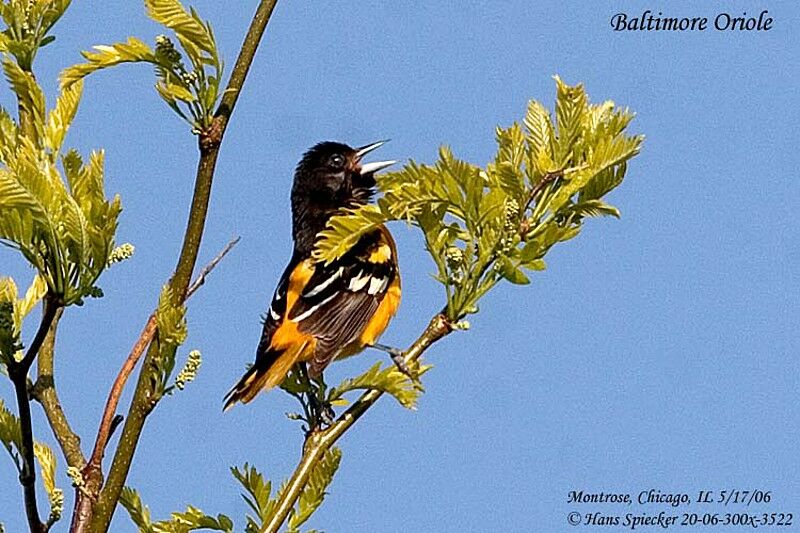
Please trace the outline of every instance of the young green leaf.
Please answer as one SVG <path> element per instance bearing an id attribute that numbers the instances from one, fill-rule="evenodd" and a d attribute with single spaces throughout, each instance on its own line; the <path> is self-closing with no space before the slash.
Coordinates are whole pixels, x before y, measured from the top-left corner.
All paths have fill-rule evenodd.
<path id="1" fill-rule="evenodd" d="M 234 525 L 230 518 L 225 515 L 220 514 L 215 517 L 207 515 L 197 508 L 190 505 L 185 512 L 174 512 L 169 520 L 153 522 L 151 518 L 149 508 L 143 504 L 137 491 L 129 487 L 124 487 L 118 502 L 125 508 L 134 524 L 139 528 L 140 533 L 186 533 L 197 530 L 212 530 L 232 533 Z"/>
<path id="2" fill-rule="evenodd" d="M 37 136 L 42 137 L 45 113 L 45 99 L 44 94 L 39 86 L 36 82 L 32 74 L 23 70 L 17 63 L 7 57 L 3 59 L 3 70 L 7 80 L 12 89 L 17 96 L 21 108 L 31 116 L 30 122 L 34 128 Z"/>
<path id="3" fill-rule="evenodd" d="M 82 93 L 82 82 L 76 82 L 63 90 L 57 101 L 56 106 L 49 114 L 44 137 L 46 147 L 54 153 L 58 153 L 61 149 L 65 137 L 71 123 L 77 111 Z"/>
<path id="4" fill-rule="evenodd" d="M 378 390 L 391 395 L 404 407 L 411 409 L 415 409 L 419 397 L 423 390 L 420 384 L 410 379 L 392 364 L 383 369 L 381 363 L 377 362 L 360 376 L 345 380 L 337 386 L 331 389 L 326 400 L 331 403 L 342 398 L 345 393 L 356 390 L 367 390 L 371 389 Z M 418 377 L 431 368 L 430 366 L 421 366 L 417 371 Z"/>
<path id="5" fill-rule="evenodd" d="M 62 72 L 60 77 L 62 88 L 67 87 L 94 72 L 124 63 L 144 62 L 156 63 L 154 51 L 145 43 L 134 37 L 129 37 L 126 43 L 117 43 L 110 45 L 96 45 L 93 51 L 85 51 L 81 53 L 87 62 L 74 65 L 67 68 Z"/>
<path id="6" fill-rule="evenodd" d="M 154 533 L 151 520 L 149 508 L 143 504 L 137 491 L 130 487 L 124 487 L 119 498 L 119 503 L 128 513 L 131 519 L 139 529 L 140 533 Z"/>
<path id="7" fill-rule="evenodd" d="M 517 285 L 525 285 L 530 283 L 530 279 L 516 266 L 507 258 L 500 259 L 499 265 L 500 271 L 504 278 Z"/>
<path id="8" fill-rule="evenodd" d="M 327 494 L 326 490 L 332 481 L 340 463 L 342 454 L 339 448 L 334 447 L 327 450 L 324 455 L 315 465 L 304 488 L 299 497 L 297 506 L 289 516 L 288 524 L 289 530 L 296 530 L 305 523 L 322 503 Z"/>
<path id="9" fill-rule="evenodd" d="M 55 486 L 56 462 L 56 458 L 51 448 L 37 441 L 34 445 L 34 454 L 40 465 L 42 481 L 49 500 L 50 510 L 49 523 L 54 523 L 60 519 L 63 511 L 64 495 L 62 489 Z"/>
<path id="10" fill-rule="evenodd" d="M 190 55 L 195 54 L 200 58 L 199 50 L 213 56 L 216 52 L 216 44 L 209 25 L 202 21 L 195 11 L 187 12 L 178 0 L 144 0 L 149 16 L 155 21 L 171 29 L 175 32 L 184 48 Z"/>
<path id="11" fill-rule="evenodd" d="M 232 467 L 231 471 L 236 480 L 242 485 L 246 492 L 242 497 L 255 514 L 255 517 L 248 515 L 247 518 L 248 523 L 247 528 L 247 532 L 254 531 L 258 531 L 261 525 L 268 520 L 276 503 L 275 499 L 271 499 L 271 492 L 272 486 L 270 481 L 264 479 L 263 475 L 254 467 L 246 463 L 241 470 L 236 467 Z"/>
<path id="12" fill-rule="evenodd" d="M 14 461 L 17 468 L 21 473 L 22 465 L 21 460 L 19 455 L 21 447 L 22 439 L 20 424 L 18 418 L 7 409 L 2 399 L 0 399 L 0 441 Z"/>

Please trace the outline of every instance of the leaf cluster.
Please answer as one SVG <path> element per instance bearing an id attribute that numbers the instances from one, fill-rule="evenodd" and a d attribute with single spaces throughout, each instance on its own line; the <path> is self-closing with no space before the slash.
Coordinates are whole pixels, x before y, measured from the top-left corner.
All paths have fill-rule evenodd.
<path id="1" fill-rule="evenodd" d="M 197 530 L 211 530 L 232 533 L 234 525 L 230 518 L 223 514 L 219 514 L 215 517 L 204 514 L 201 510 L 190 505 L 185 512 L 173 512 L 169 520 L 152 522 L 149 508 L 143 504 L 137 490 L 125 486 L 121 494 L 119 502 L 126 510 L 130 517 L 141 533 L 186 533 Z"/>
<path id="2" fill-rule="evenodd" d="M 337 386 L 330 389 L 327 398 L 327 402 L 334 405 L 345 403 L 344 396 L 347 392 L 359 390 L 377 390 L 389 394 L 396 399 L 399 404 L 408 409 L 415 409 L 419 398 L 424 390 L 419 380 L 413 380 L 403 373 L 393 364 L 383 367 L 381 362 L 377 362 L 365 372 L 358 377 L 347 379 Z M 418 365 L 414 370 L 417 379 L 432 367 L 427 365 Z"/>
<path id="3" fill-rule="evenodd" d="M 322 503 L 327 494 L 327 490 L 339 466 L 342 454 L 339 448 L 333 447 L 326 450 L 322 457 L 316 462 L 302 491 L 299 496 L 296 506 L 291 510 L 288 521 L 288 533 L 299 533 L 301 525 L 305 524 Z M 235 479 L 241 484 L 245 491 L 242 496 L 245 501 L 254 514 L 247 516 L 246 533 L 256 533 L 262 530 L 273 514 L 277 505 L 286 489 L 285 481 L 273 497 L 272 492 L 272 483 L 268 480 L 254 467 L 246 463 L 242 468 L 232 467 L 231 471 Z M 312 530 L 305 533 L 313 533 Z"/>
<path id="4" fill-rule="evenodd" d="M 185 305 L 176 298 L 169 284 L 165 284 L 162 289 L 155 315 L 158 328 L 158 357 L 154 360 L 158 370 L 157 381 L 154 385 L 157 399 L 166 394 L 171 394 L 176 387 L 182 389 L 185 383 L 194 379 L 201 362 L 200 352 L 192 351 L 180 376 L 180 385 L 167 385 L 175 368 L 177 348 L 185 342 L 188 333 Z"/>
<path id="5" fill-rule="evenodd" d="M 404 220 L 421 229 L 428 250 L 436 266 L 435 279 L 444 286 L 447 300 L 446 315 L 454 321 L 477 311 L 478 300 L 502 279 L 518 284 L 530 283 L 525 270 L 536 271 L 545 269 L 544 257 L 554 244 L 574 238 L 580 231 L 585 218 L 603 215 L 619 216 L 617 209 L 603 201 L 603 197 L 621 183 L 625 174 L 627 161 L 639 152 L 644 137 L 627 135 L 625 131 L 634 114 L 611 103 L 591 104 L 582 85 L 569 86 L 556 77 L 555 118 L 540 102 L 530 101 L 523 123 L 496 129 L 497 151 L 495 159 L 483 168 L 457 158 L 448 147 L 441 147 L 438 160 L 431 166 L 412 161 L 399 171 L 378 176 L 378 185 L 383 194 L 376 203 L 348 210 L 332 218 L 317 244 L 314 258 L 327 262 L 333 261 L 351 247 L 363 234 L 388 221 Z"/>
<path id="6" fill-rule="evenodd" d="M 13 91 L 17 94 L 22 112 L 26 112 L 32 127 L 23 132 L 5 109 L 0 108 L 0 242 L 18 250 L 46 282 L 49 292 L 65 305 L 81 304 L 85 297 L 103 295 L 94 284 L 107 265 L 113 246 L 118 217 L 121 210 L 119 197 L 110 201 L 105 198 L 103 156 L 102 151 L 92 153 L 87 164 L 74 149 L 61 154 L 64 137 L 77 111 L 82 88 L 80 83 L 63 90 L 53 110 L 46 114 L 44 94 L 32 75 L 7 57 L 3 62 L 3 69 Z"/>
<path id="7" fill-rule="evenodd" d="M 0 16 L 7 27 L 0 35 L 0 52 L 6 52 L 12 55 L 23 69 L 29 70 L 39 49 L 54 41 L 55 37 L 48 33 L 70 5 L 71 0 L 3 0 L 0 4 Z"/>
<path id="8" fill-rule="evenodd" d="M 127 42 L 95 46 L 93 51 L 82 52 L 86 62 L 65 69 L 61 77 L 62 86 L 68 87 L 94 72 L 124 63 L 148 63 L 154 66 L 157 80 L 156 89 L 163 100 L 198 133 L 206 130 L 211 124 L 219 97 L 223 66 L 211 25 L 202 20 L 194 8 L 186 10 L 178 0 L 145 0 L 147 12 L 151 19 L 171 30 L 180 46 L 180 51 L 170 37 L 163 35 L 157 36 L 154 48 L 134 37 L 129 37 Z"/>
<path id="9" fill-rule="evenodd" d="M 275 507 L 280 491 L 275 498 L 271 498 L 272 490 L 272 483 L 263 476 L 255 467 L 245 463 L 242 469 L 232 467 L 231 472 L 235 479 L 241 484 L 245 491 L 241 496 L 254 514 L 246 517 L 247 521 L 246 532 L 251 533 L 258 532 L 263 524 L 269 519 Z"/>

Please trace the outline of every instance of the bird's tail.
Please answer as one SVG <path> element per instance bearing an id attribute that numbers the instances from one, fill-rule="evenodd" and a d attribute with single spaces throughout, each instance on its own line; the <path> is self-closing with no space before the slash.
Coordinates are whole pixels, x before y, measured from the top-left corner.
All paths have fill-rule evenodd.
<path id="1" fill-rule="evenodd" d="M 304 344 L 284 351 L 272 351 L 259 358 L 263 363 L 257 362 L 251 367 L 247 371 L 239 381 L 226 395 L 223 411 L 228 411 L 236 402 L 249 403 L 261 390 L 268 390 L 282 383 L 289 371 L 297 361 L 305 346 Z"/>

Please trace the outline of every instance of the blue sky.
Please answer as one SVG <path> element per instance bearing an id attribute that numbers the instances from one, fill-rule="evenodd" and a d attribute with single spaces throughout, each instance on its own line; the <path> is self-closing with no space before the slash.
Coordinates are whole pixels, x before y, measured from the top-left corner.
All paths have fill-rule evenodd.
<path id="1" fill-rule="evenodd" d="M 529 287 L 500 285 L 484 300 L 469 332 L 452 335 L 430 350 L 426 392 L 416 413 L 384 399 L 341 442 L 344 460 L 325 503 L 308 525 L 332 532 L 568 531 L 568 512 L 651 513 L 673 508 L 567 505 L 570 490 L 630 492 L 652 489 L 694 495 L 700 490 L 772 490 L 772 503 L 748 509 L 692 506 L 680 512 L 800 512 L 798 441 L 800 232 L 796 220 L 798 180 L 796 85 L 799 9 L 792 1 L 765 4 L 776 23 L 768 33 L 613 33 L 608 22 L 614 13 L 664 9 L 679 16 L 714 16 L 721 11 L 756 14 L 763 8 L 741 0 L 718 3 L 575 2 L 295 2 L 280 0 L 235 113 L 220 157 L 201 261 L 208 260 L 235 234 L 243 239 L 190 304 L 187 349 L 200 348 L 205 359 L 197 382 L 162 403 L 148 421 L 129 480 L 159 518 L 193 503 L 209 513 L 226 512 L 243 528 L 244 505 L 228 468 L 248 461 L 276 482 L 289 474 L 300 454 L 299 428 L 283 416 L 294 404 L 278 391 L 222 415 L 221 398 L 253 357 L 261 315 L 290 253 L 288 197 L 294 165 L 307 146 L 329 138 L 357 145 L 389 137 L 379 157 L 430 162 L 443 142 L 468 161 L 484 165 L 494 154 L 493 128 L 521 118 L 531 97 L 552 105 L 555 73 L 571 84 L 582 80 L 594 101 L 610 99 L 639 113 L 630 129 L 648 136 L 643 152 L 629 167 L 627 180 L 609 199 L 622 210 L 622 219 L 590 220 L 579 238 L 554 249 Z M 67 142 L 84 152 L 100 146 L 107 150 L 107 189 L 122 196 L 124 209 L 117 239 L 137 246 L 135 258 L 107 272 L 100 282 L 107 297 L 68 311 L 60 329 L 57 362 L 59 393 L 86 449 L 91 446 L 108 389 L 174 265 L 184 227 L 197 157 L 195 139 L 157 97 L 149 67 L 130 66 L 93 76 Z M 78 50 L 136 35 L 150 42 L 161 30 L 146 19 L 140 2 L 75 2 L 56 30 L 57 40 L 37 58 L 37 78 L 53 96 L 59 69 L 79 60 Z M 418 233 L 397 225 L 405 300 L 383 340 L 406 346 L 444 301 Z M 212 22 L 229 68 L 232 64 L 256 1 L 193 3 Z M 0 463 L 0 517 L 9 532 L 24 531 L 21 496 L 12 464 Z M 330 369 L 331 383 L 365 369 L 382 354 L 367 353 Z M 0 249 L 0 271 L 26 281 L 31 273 L 12 252 Z M 38 407 L 34 406 L 38 439 L 53 441 Z M 117 512 L 112 531 L 135 531 L 123 511 Z M 10 404 L 14 393 L 4 381 L 0 396 Z M 59 480 L 72 501 L 62 461 Z"/>

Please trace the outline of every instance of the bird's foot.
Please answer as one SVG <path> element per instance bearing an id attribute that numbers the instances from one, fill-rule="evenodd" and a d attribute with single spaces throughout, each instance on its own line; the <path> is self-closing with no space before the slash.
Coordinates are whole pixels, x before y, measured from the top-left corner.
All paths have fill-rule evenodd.
<path id="1" fill-rule="evenodd" d="M 323 428 L 323 426 L 329 426 L 334 422 L 336 414 L 329 402 L 320 399 L 315 390 L 307 395 L 312 417 L 311 424 L 311 430 L 312 432 Z"/>
<path id="2" fill-rule="evenodd" d="M 393 362 L 396 366 L 398 370 L 412 380 L 416 380 L 416 376 L 412 372 L 405 360 L 405 355 L 403 351 L 397 348 L 392 347 L 376 343 L 375 343 L 370 346 L 372 347 L 385 352 L 390 355 Z"/>

